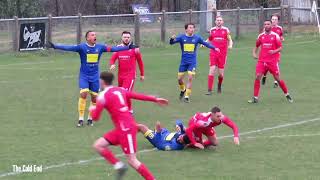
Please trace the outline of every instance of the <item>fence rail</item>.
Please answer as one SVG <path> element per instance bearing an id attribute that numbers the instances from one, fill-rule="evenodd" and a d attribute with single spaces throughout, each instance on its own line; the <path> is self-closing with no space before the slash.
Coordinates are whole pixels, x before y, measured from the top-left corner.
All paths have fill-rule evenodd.
<path id="1" fill-rule="evenodd" d="M 46 34 L 46 41 L 65 39 L 73 39 L 73 42 L 81 43 L 83 32 L 90 29 L 98 29 L 104 36 L 106 31 L 111 34 L 119 33 L 122 29 L 128 29 L 134 31 L 134 35 L 135 43 L 139 45 L 144 44 L 146 35 L 156 37 L 153 42 L 157 43 L 160 41 L 165 42 L 169 32 L 183 32 L 183 24 L 187 22 L 193 22 L 200 26 L 200 29 L 203 30 L 203 20 L 201 23 L 201 19 L 204 16 L 212 21 L 208 24 L 214 24 L 214 20 L 217 15 L 222 15 L 235 36 L 235 38 L 239 38 L 242 34 L 252 32 L 258 33 L 262 29 L 264 20 L 277 11 L 282 16 L 281 25 L 285 26 L 287 32 L 292 34 L 293 26 L 295 24 L 292 12 L 299 11 L 308 13 L 308 11 L 311 12 L 311 8 L 295 8 L 288 6 L 280 6 L 282 7 L 271 8 L 267 8 L 239 9 L 241 8 L 233 9 L 201 11 L 194 11 L 168 12 L 164 11 L 160 12 L 144 14 L 143 16 L 148 16 L 153 17 L 154 22 L 149 24 L 141 23 L 139 14 L 126 14 L 104 15 L 91 15 L 83 16 L 79 14 L 76 16 L 65 16 L 53 17 L 49 14 L 47 17 L 27 18 L 0 19 L 0 51 L 4 50 L 1 44 L 6 42 L 12 47 L 5 47 L 9 50 L 19 51 L 19 40 L 20 24 L 27 22 L 45 22 L 47 27 Z"/>

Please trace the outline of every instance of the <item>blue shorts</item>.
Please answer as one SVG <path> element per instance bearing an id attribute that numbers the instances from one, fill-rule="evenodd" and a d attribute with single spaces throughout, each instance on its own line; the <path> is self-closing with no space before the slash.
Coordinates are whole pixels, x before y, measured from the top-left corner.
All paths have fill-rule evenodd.
<path id="1" fill-rule="evenodd" d="M 161 142 L 161 133 L 157 133 L 153 131 L 149 130 L 150 131 L 147 131 L 144 135 L 147 140 L 155 147 L 158 147 Z"/>
<path id="2" fill-rule="evenodd" d="M 79 83 L 80 93 L 83 92 L 89 92 L 93 94 L 98 94 L 100 86 L 99 81 L 99 79 L 92 81 L 82 75 L 80 75 L 79 79 Z"/>
<path id="3" fill-rule="evenodd" d="M 195 74 L 197 64 L 196 66 L 196 63 L 187 63 L 185 64 L 180 64 L 179 69 L 179 73 L 183 73 L 186 72 Z"/>

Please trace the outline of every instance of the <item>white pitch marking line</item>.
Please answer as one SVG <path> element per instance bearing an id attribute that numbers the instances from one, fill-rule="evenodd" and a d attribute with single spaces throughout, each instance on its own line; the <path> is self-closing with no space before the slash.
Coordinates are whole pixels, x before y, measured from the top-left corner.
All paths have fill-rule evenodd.
<path id="1" fill-rule="evenodd" d="M 316 118 L 307 120 L 297 121 L 299 122 L 288 123 L 271 127 L 255 130 L 242 133 L 239 134 L 241 135 L 245 135 L 257 133 L 271 130 L 276 129 L 285 128 L 287 127 L 299 125 L 312 122 L 318 121 L 320 120 L 320 116 L 319 118 Z M 95 161 L 101 160 L 104 159 L 100 157 L 98 158 L 93 158 L 85 160 L 80 160 L 76 162 L 67 162 L 60 164 L 47 166 L 42 169 L 46 170 L 54 168 L 58 168 L 66 166 L 78 165 L 88 163 Z M 20 172 L 6 172 L 8 173 L 4 173 L 0 174 L 0 178 L 3 177 L 12 176 L 17 175 L 22 173 Z M 152 148 L 154 149 L 147 149 L 139 151 L 138 152 L 138 153 L 142 153 L 151 152 L 156 150 L 156 148 Z M 217 138 L 219 139 L 223 139 L 231 137 L 233 137 L 233 135 L 230 135 L 226 136 L 221 136 Z M 115 156 L 119 157 L 124 156 L 124 154 L 118 154 Z"/>
<path id="2" fill-rule="evenodd" d="M 266 138 L 272 138 L 270 139 L 277 138 L 283 138 L 298 137 L 309 137 L 320 136 L 320 134 L 318 133 L 316 134 L 294 134 L 280 135 L 264 136 L 253 136 L 243 137 L 246 139 L 251 139 Z"/>
<path id="3" fill-rule="evenodd" d="M 52 63 L 55 61 L 45 61 L 43 62 L 30 62 L 18 63 L 14 63 L 8 64 L 0 65 L 0 67 L 15 66 L 24 65 L 30 65 L 43 64 Z"/>

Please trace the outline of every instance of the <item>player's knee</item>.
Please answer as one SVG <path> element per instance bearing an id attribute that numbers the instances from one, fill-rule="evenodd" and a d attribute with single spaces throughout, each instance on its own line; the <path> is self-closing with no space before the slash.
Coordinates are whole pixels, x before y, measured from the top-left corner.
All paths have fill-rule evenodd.
<path id="1" fill-rule="evenodd" d="M 141 162 L 136 158 L 137 157 L 133 155 L 129 155 L 127 158 L 128 164 L 133 167 L 133 168 L 138 169 L 141 164 Z"/>
<path id="2" fill-rule="evenodd" d="M 80 95 L 81 98 L 86 99 L 87 98 L 87 94 L 89 93 L 85 92 L 81 92 Z"/>

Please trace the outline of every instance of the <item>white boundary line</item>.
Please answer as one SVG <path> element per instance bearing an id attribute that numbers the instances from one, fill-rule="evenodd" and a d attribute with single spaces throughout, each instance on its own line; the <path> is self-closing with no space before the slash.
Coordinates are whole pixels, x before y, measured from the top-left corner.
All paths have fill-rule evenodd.
<path id="1" fill-rule="evenodd" d="M 318 118 L 316 118 L 307 120 L 297 121 L 299 122 L 288 123 L 271 127 L 250 131 L 244 132 L 245 133 L 240 133 L 240 135 L 244 135 L 253 134 L 266 131 L 294 126 L 308 123 L 318 121 L 320 121 L 320 117 Z M 98 158 L 93 158 L 85 160 L 81 160 L 74 162 L 66 162 L 61 164 L 45 166 L 43 169 L 44 170 L 52 169 L 55 168 L 59 168 L 67 166 L 78 165 L 89 163 L 95 161 L 101 160 L 104 159 L 100 157 Z M 10 176 L 21 174 L 21 172 L 5 172 L 7 173 L 2 173 L 0 174 L 0 178 Z M 139 151 L 138 152 L 138 153 L 142 153 L 151 152 L 156 150 L 156 148 L 152 148 L 154 149 L 147 149 Z M 217 138 L 219 139 L 223 139 L 231 137 L 233 137 L 233 135 L 229 135 L 225 136 L 221 136 Z M 124 156 L 124 154 L 118 154 L 115 156 L 119 157 Z"/>
<path id="2" fill-rule="evenodd" d="M 298 137 L 309 137 L 320 136 L 320 133 L 317 133 L 313 134 L 288 134 L 280 135 L 264 136 L 253 136 L 243 137 L 246 139 L 258 139 L 263 138 L 267 139 L 271 138 L 269 139 L 279 138 L 283 138 Z"/>

